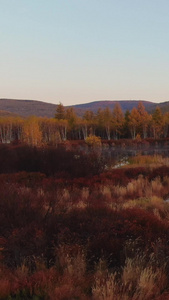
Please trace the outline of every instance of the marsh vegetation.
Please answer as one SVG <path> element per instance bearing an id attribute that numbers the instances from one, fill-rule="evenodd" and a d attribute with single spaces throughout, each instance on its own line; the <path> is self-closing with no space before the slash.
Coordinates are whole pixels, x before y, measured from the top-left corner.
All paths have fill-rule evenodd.
<path id="1" fill-rule="evenodd" d="M 166 200 L 169 196 L 169 158 L 163 154 L 148 154 L 144 155 L 138 151 L 135 156 L 131 155 L 127 157 L 127 164 L 114 168 L 119 157 L 119 151 L 109 153 L 102 145 L 102 149 L 89 146 L 88 150 L 82 151 L 71 145 L 71 149 L 66 149 L 65 145 L 57 148 L 34 147 L 17 145 L 1 145 L 0 150 L 0 291 L 0 299 L 43 299 L 58 300 L 65 299 L 69 300 L 78 299 L 104 300 L 131 299 L 168 299 L 169 295 L 169 204 Z M 104 148 L 105 156 L 101 155 Z"/>

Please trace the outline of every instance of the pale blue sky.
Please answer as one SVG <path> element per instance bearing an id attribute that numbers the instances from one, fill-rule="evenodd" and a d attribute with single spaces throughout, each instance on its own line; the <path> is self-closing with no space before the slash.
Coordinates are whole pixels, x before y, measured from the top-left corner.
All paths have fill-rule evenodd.
<path id="1" fill-rule="evenodd" d="M 54 103 L 61 102 L 66 105 L 102 100 L 148 100 L 158 102 L 169 101 L 169 0 L 163 0 L 32 0 L 0 0 L 0 98 L 31 99 Z"/>

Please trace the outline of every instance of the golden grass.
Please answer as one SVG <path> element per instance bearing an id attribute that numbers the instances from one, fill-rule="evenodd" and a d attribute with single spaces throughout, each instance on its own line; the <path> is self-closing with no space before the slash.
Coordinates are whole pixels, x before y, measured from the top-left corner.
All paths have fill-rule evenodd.
<path id="1" fill-rule="evenodd" d="M 104 300 L 118 300 L 122 299 L 129 300 L 150 300 L 155 299 L 161 294 L 162 294 L 167 285 L 167 276 L 165 268 L 165 265 L 161 267 L 152 267 L 151 255 L 150 260 L 146 262 L 144 255 L 137 255 L 133 258 L 127 258 L 125 264 L 124 268 L 122 270 L 121 274 L 106 272 L 108 273 L 102 273 L 96 274 L 95 278 L 95 282 L 92 289 L 93 299 Z"/>
<path id="2" fill-rule="evenodd" d="M 156 155 L 156 154 L 154 155 L 139 155 L 133 156 L 133 157 L 129 159 L 129 164 L 133 166 L 142 166 L 146 167 L 150 166 L 153 167 L 157 167 L 165 165 L 169 166 L 169 159 L 168 157 L 164 157 L 160 155 Z"/>

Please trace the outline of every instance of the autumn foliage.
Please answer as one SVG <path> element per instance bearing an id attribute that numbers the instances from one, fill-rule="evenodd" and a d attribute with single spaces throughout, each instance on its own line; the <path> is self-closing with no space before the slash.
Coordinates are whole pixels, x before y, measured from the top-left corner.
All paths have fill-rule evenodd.
<path id="1" fill-rule="evenodd" d="M 31 116 L 26 118 L 14 117 L 0 117 L 0 142 L 4 144 L 9 143 L 24 143 L 30 146 L 56 146 L 62 142 L 69 141 L 80 140 L 78 141 L 84 140 L 88 146 L 88 139 L 95 138 L 101 141 L 105 140 L 109 141 L 123 139 L 127 139 L 140 140 L 149 138 L 153 139 L 168 138 L 169 132 L 168 133 L 169 123 L 169 113 L 163 113 L 158 106 L 151 115 L 146 111 L 142 102 L 139 102 L 137 107 L 135 107 L 130 111 L 123 112 L 119 103 L 115 105 L 112 111 L 108 108 L 100 109 L 95 113 L 91 111 L 87 110 L 81 118 L 77 116 L 73 108 L 66 108 L 60 103 L 57 107 L 55 115 L 53 118 Z"/>

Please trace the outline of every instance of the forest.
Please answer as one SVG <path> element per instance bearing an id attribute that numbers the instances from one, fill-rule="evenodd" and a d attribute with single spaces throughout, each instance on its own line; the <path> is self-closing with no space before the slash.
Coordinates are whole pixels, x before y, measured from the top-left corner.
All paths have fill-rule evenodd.
<path id="1" fill-rule="evenodd" d="M 162 114 L 158 107 L 152 115 L 148 114 L 140 102 L 138 108 L 123 116 L 119 106 L 115 107 L 110 119 L 104 115 L 108 110 L 100 111 L 100 117 L 103 123 L 99 123 L 99 112 L 95 117 L 88 111 L 82 119 L 75 116 L 75 121 L 68 117 L 73 114 L 72 110 L 65 111 L 63 106 L 59 105 L 54 119 L 32 117 L 23 119 L 19 118 L 0 118 L 0 134 L 1 138 L 0 151 L 0 299 L 5 300 L 109 300 L 158 300 L 169 299 L 169 157 L 168 152 L 169 140 L 167 136 L 167 114 Z M 115 125 L 113 117 L 118 109 L 122 118 L 119 126 Z M 147 121 L 141 122 L 141 111 Z M 136 114 L 137 118 L 132 117 Z"/>
<path id="2" fill-rule="evenodd" d="M 16 117 L 0 117 L 0 142 L 3 143 L 19 142 L 34 146 L 40 146 L 44 145 L 53 146 L 57 146 L 61 141 L 72 140 L 85 140 L 91 136 L 98 136 L 101 140 L 136 139 L 142 139 L 151 138 L 155 139 L 162 138 L 167 138 L 169 134 L 169 112 L 162 113 L 161 109 L 157 106 L 155 110 L 150 114 L 146 111 L 142 102 L 139 102 L 137 108 L 135 107 L 130 111 L 123 112 L 119 103 L 117 103 L 112 111 L 108 108 L 103 109 L 99 109 L 95 115 L 92 111 L 87 110 L 81 118 L 75 112 L 73 108 L 66 108 L 60 103 L 57 107 L 56 112 L 53 118 L 31 116 L 26 118 Z"/>

